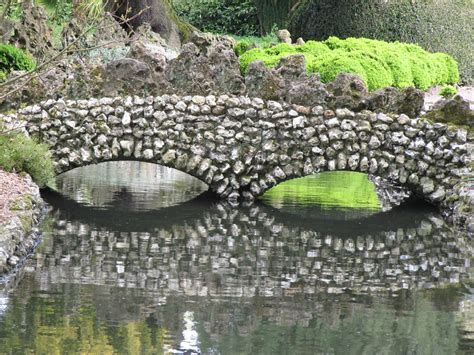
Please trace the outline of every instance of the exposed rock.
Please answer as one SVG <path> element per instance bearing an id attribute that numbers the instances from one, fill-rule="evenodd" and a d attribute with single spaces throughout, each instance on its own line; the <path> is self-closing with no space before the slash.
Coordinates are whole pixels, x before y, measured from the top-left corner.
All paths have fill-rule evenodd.
<path id="1" fill-rule="evenodd" d="M 351 110 L 359 111 L 367 108 L 367 104 L 366 100 L 368 95 L 368 90 L 363 80 L 356 75 L 347 73 L 342 73 L 337 75 L 334 81 L 327 84 L 327 90 L 331 95 L 328 99 L 328 104 L 332 109 L 341 108 L 347 108 Z"/>
<path id="2" fill-rule="evenodd" d="M 282 43 L 286 43 L 291 44 L 292 42 L 291 35 L 289 31 L 285 29 L 277 31 L 277 37 L 279 42 Z"/>
<path id="3" fill-rule="evenodd" d="M 457 95 L 451 99 L 443 99 L 437 102 L 433 105 L 432 110 L 425 114 L 423 117 L 436 122 L 449 123 L 459 125 L 467 126 L 472 130 L 474 127 L 474 111 L 470 107 L 470 103 L 461 96 Z"/>
<path id="4" fill-rule="evenodd" d="M 375 190 L 377 194 L 378 198 L 380 202 L 382 211 L 387 211 L 391 210 L 394 206 L 398 206 L 410 197 L 412 194 L 410 191 L 400 186 L 398 186 L 382 178 L 371 175 L 369 175 L 369 180 L 373 182 L 375 186 Z"/>
<path id="5" fill-rule="evenodd" d="M 13 34 L 14 28 L 13 23 L 6 18 L 1 18 L 0 16 L 0 42 L 3 43 L 7 43 L 11 40 L 10 39 Z"/>
<path id="6" fill-rule="evenodd" d="M 39 189 L 33 182 L 29 176 L 22 177 L 0 170 L 0 179 L 1 183 L 0 196 L 0 275 L 11 270 L 25 257 L 32 251 L 40 236 L 36 227 L 40 220 L 45 206 L 40 196 Z"/>
<path id="7" fill-rule="evenodd" d="M 18 81 L 9 86 L 0 89 L 0 103 L 0 111 L 10 110 L 16 108 L 24 102 L 38 102 L 45 99 L 55 99 L 60 97 L 67 81 L 66 69 L 67 63 L 66 61 L 57 62 L 57 65 L 46 69 L 42 75 L 29 81 L 27 85 L 23 85 L 23 81 Z M 23 74 L 25 73 L 17 70 L 9 74 L 8 78 L 11 79 Z M 8 91 L 10 93 L 5 96 Z"/>
<path id="8" fill-rule="evenodd" d="M 285 81 L 289 82 L 299 80 L 302 76 L 306 76 L 306 64 L 304 55 L 300 54 L 296 54 L 281 58 L 276 66 L 274 71 L 276 75 L 280 75 Z"/>
<path id="9" fill-rule="evenodd" d="M 296 45 L 301 45 L 305 44 L 305 40 L 304 42 L 303 38 L 299 37 L 296 41 Z"/>
<path id="10" fill-rule="evenodd" d="M 250 63 L 245 79 L 245 82 L 248 94 L 252 97 L 260 97 L 264 99 L 279 101 L 285 95 L 285 81 L 281 76 L 275 75 L 273 71 L 265 66 L 263 62 L 258 61 Z"/>
<path id="11" fill-rule="evenodd" d="M 38 6 L 24 6 L 20 22 L 13 24 L 13 32 L 9 38 L 9 42 L 27 51 L 40 61 L 48 57 L 56 51 L 52 38 L 52 32 L 47 22 L 48 20 L 43 8 Z"/>
<path id="12" fill-rule="evenodd" d="M 83 47 L 90 47 L 97 48 L 104 45 L 106 48 L 115 47 L 124 47 L 128 44 L 130 40 L 128 35 L 114 18 L 110 14 L 106 13 L 103 17 L 100 31 L 96 31 L 84 36 L 83 32 L 84 30 L 84 24 L 80 22 L 75 18 L 73 18 L 66 23 L 61 34 L 63 48 L 76 41 L 76 46 Z M 83 36 L 80 39 L 79 36 Z"/>
<path id="13" fill-rule="evenodd" d="M 325 104 L 328 96 L 328 92 L 326 91 L 326 87 L 320 80 L 319 75 L 310 75 L 308 76 L 303 76 L 299 80 L 292 82 L 290 86 L 286 95 L 286 100 L 290 103 L 302 105 L 309 105 L 313 106 L 318 105 Z"/>
<path id="14" fill-rule="evenodd" d="M 136 94 L 143 95 L 154 91 L 157 87 L 161 87 L 162 83 L 157 80 L 152 69 L 146 63 L 130 58 L 126 58 L 110 62 L 105 68 L 103 88 L 103 93 L 108 96 L 112 96 L 132 94 Z"/>
<path id="15" fill-rule="evenodd" d="M 156 53 L 160 52 L 165 57 L 167 61 L 174 59 L 179 55 L 179 50 L 169 46 L 163 38 L 157 33 L 152 30 L 149 24 L 144 24 L 137 29 L 134 33 L 130 40 L 132 47 L 134 42 L 139 42 L 143 43 L 146 49 Z"/>
<path id="16" fill-rule="evenodd" d="M 163 47 L 158 46 L 139 41 L 134 41 L 131 45 L 127 57 L 131 58 L 144 63 L 148 65 L 152 70 L 155 74 L 163 76 L 164 80 L 164 73 L 167 65 L 166 58 Z"/>
<path id="17" fill-rule="evenodd" d="M 424 101 L 424 92 L 416 88 L 410 87 L 401 90 L 391 87 L 378 90 L 369 95 L 367 99 L 368 103 L 368 109 L 378 112 L 378 111 L 389 112 L 400 114 L 405 114 L 412 117 L 418 117 L 423 107 Z"/>
<path id="18" fill-rule="evenodd" d="M 242 94 L 246 91 L 243 79 L 240 73 L 240 68 L 238 59 L 234 51 L 221 44 L 214 45 L 207 49 L 207 53 L 202 53 L 194 43 L 188 43 L 183 46 L 182 51 L 178 57 L 170 62 L 167 72 L 167 78 L 176 94 L 194 94 L 203 95 L 229 93 L 232 94 Z"/>
<path id="19" fill-rule="evenodd" d="M 310 75 L 306 74 L 306 70 L 305 59 L 303 55 L 291 55 L 280 60 L 277 66 L 273 69 L 269 69 L 263 63 L 258 61 L 251 63 L 248 69 L 245 80 L 247 87 L 247 91 L 250 96 L 255 96 L 264 98 L 264 99 L 284 101 L 295 104 L 309 106 L 324 104 L 328 95 L 325 85 L 321 82 L 319 76 L 314 74 Z"/>
<path id="20" fill-rule="evenodd" d="M 208 49 L 215 45 L 220 44 L 229 49 L 233 50 L 236 43 L 235 39 L 230 36 L 225 35 L 221 35 L 209 33 L 198 31 L 193 31 L 190 36 L 189 42 L 194 43 L 200 50 L 200 51 L 205 53 Z"/>

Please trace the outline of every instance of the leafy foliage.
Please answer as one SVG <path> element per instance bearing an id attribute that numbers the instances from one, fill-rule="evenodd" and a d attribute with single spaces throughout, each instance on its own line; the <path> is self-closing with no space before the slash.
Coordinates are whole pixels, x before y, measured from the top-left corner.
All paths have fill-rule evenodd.
<path id="1" fill-rule="evenodd" d="M 452 97 L 457 94 L 458 90 L 454 87 L 449 85 L 447 86 L 445 86 L 440 90 L 439 95 L 446 99 L 448 99 Z"/>
<path id="2" fill-rule="evenodd" d="M 34 69 L 36 65 L 35 61 L 31 55 L 20 49 L 19 49 L 12 45 L 6 44 L 0 44 L 0 72 L 6 74 L 14 70 L 30 71 Z"/>
<path id="3" fill-rule="evenodd" d="M 43 186 L 49 182 L 54 176 L 54 166 L 47 146 L 43 144 L 39 144 L 24 135 L 20 133 L 0 133 L 0 167 L 6 171 L 24 172 L 29 174 L 38 185 Z"/>
<path id="4" fill-rule="evenodd" d="M 395 42 L 391 43 L 363 38 L 350 38 L 343 40 L 336 37 L 331 37 L 324 42 L 309 41 L 302 45 L 297 46 L 286 44 L 280 44 L 266 49 L 260 48 L 249 50 L 240 56 L 241 72 L 245 72 L 252 61 L 261 60 L 269 67 L 274 67 L 281 57 L 301 53 L 305 56 L 308 73 L 320 73 L 323 82 L 328 82 L 334 80 L 338 73 L 345 72 L 357 74 L 364 80 L 371 91 L 388 86 L 392 86 L 400 88 L 412 86 L 425 90 L 432 85 L 445 84 L 453 84 L 459 82 L 459 74 L 456 61 L 448 55 L 441 53 L 429 53 L 417 45 Z"/>
<path id="5" fill-rule="evenodd" d="M 237 42 L 234 48 L 235 52 L 239 56 L 251 49 L 256 48 L 267 48 L 272 46 L 278 43 L 278 40 L 276 36 L 275 32 L 271 32 L 271 33 L 267 35 L 262 37 L 252 36 L 237 36 L 233 35 Z"/>
<path id="6" fill-rule="evenodd" d="M 172 4 L 178 15 L 195 27 L 203 31 L 216 33 L 231 34 L 242 36 L 250 36 L 259 34 L 259 24 L 257 15 L 257 11 L 252 0 L 232 1 L 234 0 L 172 0 Z"/>
<path id="7" fill-rule="evenodd" d="M 472 60 L 472 53 L 474 53 L 474 28 L 473 24 L 474 12 L 474 2 L 470 0 L 393 0 L 389 1 L 375 0 L 371 1 L 349 0 L 305 0 L 291 16 L 288 27 L 294 37 L 302 37 L 306 39 L 325 40 L 332 35 L 340 38 L 363 37 L 388 41 L 397 41 L 409 43 L 414 43 L 431 52 L 446 52 L 457 60 L 462 81 L 469 84 L 474 82 L 474 66 Z M 414 79 L 422 86 L 427 82 L 426 78 L 418 77 Z M 420 60 L 416 60 L 416 64 L 422 72 L 424 65 Z"/>
<path id="8" fill-rule="evenodd" d="M 102 0 L 88 0 L 86 1 L 82 1 L 80 5 L 80 10 L 90 18 L 93 19 L 98 19 L 104 12 L 104 1 Z"/>

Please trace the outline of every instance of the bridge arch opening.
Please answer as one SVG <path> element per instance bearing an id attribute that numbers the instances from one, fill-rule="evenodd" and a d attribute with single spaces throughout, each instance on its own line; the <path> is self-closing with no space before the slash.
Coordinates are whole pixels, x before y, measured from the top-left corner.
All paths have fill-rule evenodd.
<path id="1" fill-rule="evenodd" d="M 387 211 L 413 198 L 412 193 L 401 187 L 393 184 L 386 180 L 365 173 L 346 171 L 328 171 L 292 179 L 282 182 L 273 187 L 260 197 L 260 201 L 275 208 L 288 212 L 311 217 L 318 217 L 334 219 L 355 219 L 367 217 L 374 214 Z"/>
<path id="2" fill-rule="evenodd" d="M 159 209 L 178 205 L 196 198 L 209 190 L 209 186 L 197 178 L 176 169 L 152 163 L 128 160 L 110 161 L 97 164 L 78 167 L 57 175 L 55 183 L 51 187 L 55 190 L 81 204 L 98 208 L 111 208 L 130 211 L 143 211 Z"/>

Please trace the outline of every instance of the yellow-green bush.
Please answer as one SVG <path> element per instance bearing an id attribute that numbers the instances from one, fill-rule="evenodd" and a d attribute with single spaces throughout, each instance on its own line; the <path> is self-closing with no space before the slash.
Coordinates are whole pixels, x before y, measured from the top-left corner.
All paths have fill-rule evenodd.
<path id="1" fill-rule="evenodd" d="M 47 146 L 43 144 L 39 144 L 22 134 L 18 133 L 12 133 L 2 132 L 0 128 L 0 168 L 9 172 L 14 171 L 19 173 L 24 172 L 28 173 L 38 185 L 43 186 L 49 182 L 54 176 L 54 166 Z"/>
<path id="2" fill-rule="evenodd" d="M 240 66 L 242 72 L 246 72 L 250 63 L 258 60 L 264 62 L 265 65 L 269 67 L 274 67 L 278 62 L 281 56 L 275 55 L 271 55 L 267 53 L 264 49 L 260 48 L 256 48 L 251 50 L 244 53 L 240 58 Z"/>
<path id="3" fill-rule="evenodd" d="M 310 65 L 310 72 L 316 72 L 320 74 L 322 82 L 328 82 L 334 80 L 337 75 L 342 72 L 357 74 L 367 83 L 368 78 L 364 68 L 358 61 L 345 55 L 347 53 L 337 50 L 322 55 L 316 58 Z"/>
<path id="4" fill-rule="evenodd" d="M 305 55 L 308 73 L 320 73 L 323 82 L 332 81 L 340 72 L 347 72 L 357 74 L 364 80 L 371 91 L 390 86 L 401 88 L 412 86 L 425 90 L 431 86 L 442 84 L 456 84 L 459 80 L 459 73 L 457 63 L 451 56 L 443 53 L 429 53 L 417 45 L 395 42 L 387 42 L 362 38 L 350 38 L 343 40 L 336 37 L 331 37 L 322 42 L 310 41 L 302 45 L 297 46 L 286 44 L 279 44 L 273 47 L 252 49 L 240 55 L 241 71 L 245 73 L 250 63 L 256 60 L 261 60 L 269 67 L 274 67 L 278 62 L 280 58 L 299 53 Z"/>
<path id="5" fill-rule="evenodd" d="M 306 42 L 306 43 L 302 45 L 296 46 L 296 51 L 300 53 L 309 54 L 307 53 L 317 56 L 328 53 L 332 50 L 323 42 L 311 41 L 311 40 Z"/>

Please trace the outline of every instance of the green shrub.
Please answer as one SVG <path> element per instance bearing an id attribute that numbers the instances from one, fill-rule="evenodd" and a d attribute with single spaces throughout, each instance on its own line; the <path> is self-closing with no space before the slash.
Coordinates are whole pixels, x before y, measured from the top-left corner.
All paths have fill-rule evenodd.
<path id="1" fill-rule="evenodd" d="M 8 44 L 0 44 L 0 72 L 8 73 L 14 70 L 30 71 L 34 69 L 36 65 L 35 61 L 32 56 L 20 49 Z"/>
<path id="2" fill-rule="evenodd" d="M 296 54 L 297 52 L 295 46 L 285 43 L 280 43 L 276 45 L 269 48 L 265 49 L 265 52 L 269 55 L 280 55 Z"/>
<path id="3" fill-rule="evenodd" d="M 7 80 L 7 76 L 6 73 L 0 70 L 0 82 L 3 82 Z"/>
<path id="4" fill-rule="evenodd" d="M 323 54 L 329 53 L 331 51 L 329 47 L 324 43 L 322 42 L 312 41 L 308 41 L 304 44 L 299 46 L 296 46 L 296 51 L 300 53 L 309 53 L 315 56 L 319 56 Z"/>
<path id="5" fill-rule="evenodd" d="M 367 83 L 368 78 L 364 68 L 359 62 L 358 60 L 345 55 L 345 52 L 340 50 L 336 50 L 321 56 L 314 60 L 310 67 L 310 71 L 320 73 L 322 82 L 328 82 L 334 80 L 337 75 L 342 72 L 357 74 L 359 76 Z"/>
<path id="6" fill-rule="evenodd" d="M 457 94 L 458 90 L 454 87 L 449 85 L 447 86 L 445 86 L 440 90 L 439 95 L 446 99 L 448 99 L 452 97 Z"/>
<path id="7" fill-rule="evenodd" d="M 324 40 L 331 36 L 336 36 L 343 39 L 351 37 L 362 37 L 387 41 L 398 41 L 408 43 L 414 43 L 431 52 L 444 52 L 455 58 L 458 63 L 462 81 L 469 84 L 474 82 L 474 66 L 472 62 L 472 53 L 474 53 L 474 28 L 473 24 L 474 12 L 474 2 L 470 0 L 389 0 L 373 0 L 369 1 L 351 0 L 303 0 L 290 17 L 288 27 L 294 38 L 301 37 L 305 39 Z M 452 72 L 450 81 L 457 82 L 456 73 Z"/>
<path id="8" fill-rule="evenodd" d="M 390 67 L 379 57 L 369 52 L 365 52 L 358 50 L 354 51 L 345 52 L 347 56 L 355 61 L 359 62 L 364 69 L 367 78 L 366 83 L 369 90 L 372 91 L 382 88 L 390 86 L 394 84 L 393 76 Z"/>
<path id="9" fill-rule="evenodd" d="M 415 86 L 413 76 L 410 60 L 404 55 L 397 51 L 396 45 L 391 44 L 382 50 L 380 54 L 382 58 L 389 67 L 392 73 L 393 79 L 393 86 L 400 88 Z"/>
<path id="10" fill-rule="evenodd" d="M 234 50 L 237 56 L 240 56 L 251 49 L 252 48 L 252 44 L 250 41 L 246 40 L 241 40 L 237 42 L 234 47 Z"/>
<path id="11" fill-rule="evenodd" d="M 247 70 L 250 63 L 256 61 L 263 61 L 266 66 L 270 67 L 274 67 L 279 62 L 280 57 L 276 55 L 271 55 L 267 53 L 264 49 L 260 48 L 255 48 L 244 53 L 240 58 L 240 67 L 242 72 L 245 73 Z"/>
<path id="12" fill-rule="evenodd" d="M 343 40 L 336 37 L 331 37 L 322 42 L 311 41 L 299 46 L 282 43 L 266 49 L 253 49 L 246 52 L 240 57 L 241 69 L 244 74 L 252 60 L 262 60 L 268 67 L 274 67 L 278 62 L 280 58 L 293 54 L 301 53 L 305 55 L 308 72 L 321 74 L 323 82 L 331 81 L 341 72 L 347 72 L 359 75 L 366 82 L 368 89 L 372 91 L 389 86 L 400 88 L 412 86 L 425 90 L 431 86 L 442 84 L 454 84 L 460 79 L 456 61 L 448 55 L 443 53 L 430 53 L 416 45 L 397 42 L 392 43 L 362 38 L 350 38 Z"/>
<path id="13" fill-rule="evenodd" d="M 237 42 L 234 48 L 238 56 L 242 55 L 242 54 L 251 49 L 256 48 L 268 48 L 278 43 L 278 40 L 275 32 L 273 32 L 263 37 L 253 36 L 243 36 L 231 35 Z"/>
<path id="14" fill-rule="evenodd" d="M 458 63 L 451 56 L 444 53 L 434 53 L 439 62 L 443 63 L 446 69 L 443 73 L 443 81 L 439 83 L 455 84 L 460 81 L 460 74 L 458 68 Z"/>
<path id="15" fill-rule="evenodd" d="M 203 31 L 208 32 L 246 36 L 256 35 L 260 34 L 258 17 L 256 8 L 252 0 L 232 1 L 234 0 L 171 0 L 172 4 L 177 14 L 190 24 Z"/>
<path id="16" fill-rule="evenodd" d="M 20 133 L 5 133 L 0 131 L 0 167 L 4 170 L 10 172 L 14 171 L 19 173 L 24 172 L 29 174 L 38 185 L 43 186 L 54 178 L 54 166 L 47 146 L 43 144 L 39 144 Z"/>

